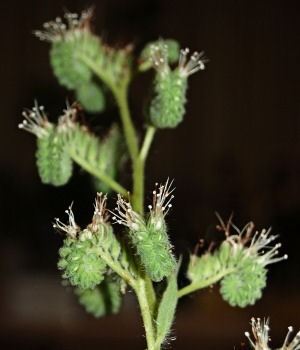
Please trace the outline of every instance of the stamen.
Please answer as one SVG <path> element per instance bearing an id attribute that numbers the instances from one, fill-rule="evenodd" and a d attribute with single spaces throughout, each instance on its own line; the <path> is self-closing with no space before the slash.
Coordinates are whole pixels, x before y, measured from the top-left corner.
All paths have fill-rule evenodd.
<path id="1" fill-rule="evenodd" d="M 181 49 L 180 54 L 178 67 L 179 71 L 179 74 L 183 77 L 187 77 L 195 73 L 200 70 L 204 70 L 205 68 L 205 63 L 209 60 L 204 56 L 204 52 L 202 50 L 200 53 L 196 52 L 193 53 L 189 61 L 187 58 L 189 53 L 189 48 L 184 48 L 186 49 Z"/>
<path id="2" fill-rule="evenodd" d="M 52 124 L 49 122 L 47 117 L 44 111 L 44 107 L 42 106 L 38 106 L 38 104 L 36 100 L 35 100 L 34 104 L 35 104 L 33 108 L 31 110 L 29 109 L 25 109 L 22 113 L 22 115 L 25 119 L 17 126 L 21 129 L 23 129 L 35 135 L 40 138 L 49 134 L 49 129 L 52 128 Z"/>
<path id="3" fill-rule="evenodd" d="M 73 239 L 75 239 L 78 232 L 80 232 L 80 227 L 76 224 L 74 215 L 72 209 L 73 201 L 67 210 L 65 210 L 65 212 L 68 216 L 69 223 L 67 224 L 62 223 L 59 218 L 55 218 L 55 222 L 53 225 L 54 228 L 65 232 Z"/>

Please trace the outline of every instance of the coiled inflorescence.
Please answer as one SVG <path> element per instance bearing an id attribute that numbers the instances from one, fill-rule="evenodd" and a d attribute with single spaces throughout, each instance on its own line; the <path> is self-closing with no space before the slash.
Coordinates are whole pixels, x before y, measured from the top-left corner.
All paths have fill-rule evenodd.
<path id="1" fill-rule="evenodd" d="M 153 91 L 154 95 L 151 101 L 150 108 L 150 119 L 153 125 L 159 128 L 175 128 L 183 119 L 185 110 L 187 83 L 187 78 L 194 73 L 205 68 L 206 59 L 203 52 L 196 52 L 188 59 L 189 48 L 180 50 L 179 62 L 177 68 L 173 70 L 170 67 L 168 61 L 168 48 L 167 44 L 163 42 L 159 42 L 159 43 L 150 47 L 151 55 L 150 60 L 157 73 L 155 77 Z"/>
<path id="2" fill-rule="evenodd" d="M 96 78 L 95 80 L 95 74 L 108 85 L 118 85 L 129 72 L 130 61 L 129 54 L 131 49 L 127 47 L 123 49 L 116 50 L 103 44 L 101 38 L 93 34 L 90 29 L 90 24 L 93 13 L 92 9 L 88 9 L 79 15 L 75 13 L 66 13 L 63 19 L 58 17 L 53 21 L 48 22 L 44 24 L 44 29 L 33 32 L 40 40 L 51 42 L 50 60 L 53 71 L 60 84 L 71 90 L 75 90 L 77 98 L 87 112 L 96 113 L 102 112 L 105 107 L 105 98 L 102 86 Z"/>
<path id="3" fill-rule="evenodd" d="M 266 285 L 267 265 L 283 260 L 287 259 L 287 254 L 281 257 L 277 257 L 278 249 L 282 244 L 278 243 L 273 247 L 269 244 L 278 237 L 270 234 L 271 229 L 253 233 L 254 223 L 248 223 L 241 232 L 237 229 L 237 234 L 231 235 L 226 231 L 227 238 L 215 252 L 209 252 L 199 257 L 195 255 L 191 256 L 188 272 L 189 279 L 194 283 L 212 279 L 218 275 L 222 276 L 220 291 L 223 297 L 230 305 L 243 307 L 254 304 L 256 300 L 260 298 L 262 294 L 262 290 Z"/>
<path id="4" fill-rule="evenodd" d="M 254 340 L 252 340 L 249 332 L 245 332 L 245 335 L 248 339 L 252 348 L 255 350 L 271 350 L 268 344 L 270 339 L 269 334 L 270 329 L 269 324 L 269 320 L 264 320 L 252 318 L 251 323 Z M 293 327 L 288 327 L 288 332 L 286 336 L 283 344 L 278 350 L 300 350 L 300 330 L 296 335 L 292 341 L 290 341 L 290 336 L 293 331 Z"/>
<path id="5" fill-rule="evenodd" d="M 141 261 L 152 280 L 158 282 L 169 275 L 176 268 L 176 261 L 172 253 L 172 247 L 167 234 L 167 230 L 164 218 L 168 210 L 171 206 L 170 201 L 173 197 L 171 194 L 173 191 L 167 181 L 166 185 L 162 185 L 153 191 L 153 206 L 150 206 L 150 212 L 147 221 L 139 214 L 132 209 L 131 204 L 119 195 L 113 218 L 117 223 L 122 224 L 128 227 L 132 243 L 141 259 Z"/>
<path id="6" fill-rule="evenodd" d="M 26 120 L 19 124 L 19 128 L 23 129 L 36 135 L 37 137 L 37 150 L 36 154 L 38 171 L 42 182 L 45 184 L 50 184 L 56 186 L 61 186 L 67 183 L 72 175 L 73 167 L 72 161 L 65 149 L 65 145 L 58 128 L 48 121 L 47 117 L 44 111 L 44 106 L 39 106 L 35 101 L 35 106 L 30 110 L 26 110 L 22 113 Z M 67 109 L 64 114 L 68 114 L 71 110 Z"/>
<path id="7" fill-rule="evenodd" d="M 92 289 L 102 282 L 106 269 L 106 264 L 99 255 L 96 248 L 98 243 L 97 236 L 92 234 L 93 233 L 86 229 L 82 231 L 75 222 L 71 206 L 66 212 L 69 217 L 69 225 L 62 223 L 59 219 L 55 219 L 54 228 L 57 228 L 67 233 L 67 237 L 64 241 L 63 247 L 59 251 L 60 259 L 58 263 L 58 268 L 64 271 L 63 278 L 68 279 L 71 285 L 80 287 L 82 289 Z"/>
<path id="8" fill-rule="evenodd" d="M 79 14 L 66 12 L 63 19 L 59 16 L 53 21 L 44 23 L 44 29 L 33 32 L 40 40 L 51 42 L 50 61 L 55 75 L 61 84 L 69 89 L 80 89 L 84 85 L 87 89 L 92 82 L 93 72 L 84 61 L 83 57 L 87 57 L 94 60 L 100 53 L 100 40 L 90 32 L 90 23 L 92 15 L 92 10 L 83 11 L 80 16 Z M 86 102 L 86 96 L 81 89 L 80 95 L 84 97 L 84 102 Z"/>
<path id="9" fill-rule="evenodd" d="M 107 196 L 98 192 L 95 203 L 92 221 L 85 229 L 81 230 L 75 221 L 71 205 L 66 211 L 69 220 L 66 225 L 57 218 L 54 222 L 53 227 L 68 234 L 63 245 L 59 251 L 60 258 L 58 264 L 58 268 L 63 271 L 63 278 L 68 280 L 71 285 L 78 287 L 82 290 L 89 289 L 93 289 L 101 283 L 107 275 L 112 275 L 109 263 L 107 263 L 107 259 L 111 262 L 118 264 L 119 268 L 125 270 L 129 269 L 126 254 L 113 232 L 112 227 L 108 221 L 109 215 L 106 206 Z M 124 285 L 120 284 L 120 289 L 124 290 Z"/>

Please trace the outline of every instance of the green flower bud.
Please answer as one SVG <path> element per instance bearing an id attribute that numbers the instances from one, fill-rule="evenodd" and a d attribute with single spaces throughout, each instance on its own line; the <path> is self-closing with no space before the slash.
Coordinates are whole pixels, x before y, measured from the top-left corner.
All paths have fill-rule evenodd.
<path id="1" fill-rule="evenodd" d="M 158 128 L 174 128 L 183 120 L 183 116 L 185 112 L 185 108 L 184 107 L 186 100 L 187 79 L 179 76 L 177 71 L 170 72 L 164 76 L 159 74 L 156 75 L 154 83 L 154 96 L 151 102 L 150 109 L 150 119 L 153 125 Z"/>
<path id="2" fill-rule="evenodd" d="M 90 81 L 84 84 L 83 84 L 76 89 L 76 95 L 77 99 L 82 106 L 87 112 L 92 113 L 98 113 L 102 112 L 105 108 L 105 96 L 102 88 L 96 83 L 92 81 Z"/>
<path id="3" fill-rule="evenodd" d="M 223 278 L 221 282 L 221 286 L 220 291 L 224 300 L 226 300 L 231 306 L 235 306 L 244 307 L 249 305 L 253 305 L 256 301 L 261 298 L 262 294 L 262 290 L 266 285 L 266 277 L 267 271 L 263 265 L 254 263 L 251 258 L 250 260 L 243 261 L 243 265 L 238 268 L 235 272 L 228 275 Z"/>
<path id="4" fill-rule="evenodd" d="M 191 255 L 189 265 L 188 264 L 187 276 L 192 283 L 194 283 L 205 280 L 212 277 L 220 271 L 222 267 L 218 258 L 215 254 L 212 254 L 208 252 L 203 255 L 199 257 L 195 255 Z"/>
<path id="5" fill-rule="evenodd" d="M 147 223 L 141 215 L 133 211 L 130 203 L 126 201 L 119 195 L 118 198 L 115 216 L 113 218 L 117 223 L 122 224 L 128 227 L 131 240 L 137 252 L 146 271 L 150 276 L 153 281 L 158 282 L 172 273 L 176 267 L 176 261 L 172 253 L 172 247 L 168 237 L 164 218 L 171 206 L 170 202 L 173 197 L 171 187 L 172 183 L 166 183 L 153 191 L 153 205 L 149 206 L 150 212 Z"/>

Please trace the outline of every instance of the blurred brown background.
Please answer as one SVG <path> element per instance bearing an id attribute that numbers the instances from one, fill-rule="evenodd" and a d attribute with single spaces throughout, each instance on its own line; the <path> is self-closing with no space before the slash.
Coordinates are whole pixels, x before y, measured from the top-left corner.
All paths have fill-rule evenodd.
<path id="1" fill-rule="evenodd" d="M 124 44 L 134 41 L 138 51 L 148 41 L 159 37 L 174 38 L 192 50 L 205 50 L 210 60 L 206 70 L 191 77 L 186 117 L 184 123 L 174 131 L 159 132 L 152 149 L 148 165 L 147 190 L 149 194 L 155 181 L 164 181 L 168 176 L 175 179 L 176 197 L 173 210 L 168 219 L 171 234 L 178 253 L 188 254 L 199 238 L 211 239 L 211 232 L 216 222 L 213 212 L 217 210 L 225 219 L 234 210 L 236 223 L 240 226 L 253 219 L 259 228 L 273 226 L 273 232 L 278 233 L 283 244 L 282 251 L 289 254 L 289 261 L 272 266 L 263 298 L 254 306 L 243 309 L 229 307 L 220 297 L 217 285 L 211 290 L 202 291 L 180 302 L 173 333 L 178 341 L 172 343 L 172 349 L 240 349 L 251 317 L 271 316 L 273 346 L 279 346 L 290 324 L 300 330 L 299 269 L 300 179 L 299 58 L 299 31 L 300 1 L 229 0 L 225 1 L 135 1 L 37 1 L 30 0 L 19 3 L 5 1 L 0 5 L 2 45 L 1 64 L 1 83 L 0 213 L 1 217 L 0 274 L 0 346 L 4 349 L 145 349 L 142 329 L 134 296 L 129 294 L 119 315 L 95 321 L 81 310 L 71 292 L 62 287 L 59 273 L 56 269 L 57 251 L 62 238 L 51 230 L 51 220 L 58 215 L 62 216 L 65 208 L 74 200 L 74 210 L 80 224 L 86 224 L 91 216 L 94 192 L 85 173 L 78 171 L 67 186 L 58 189 L 42 185 L 38 178 L 34 160 L 35 141 L 32 136 L 17 129 L 23 106 L 31 107 L 35 97 L 54 115 L 64 107 L 66 96 L 72 99 L 72 94 L 59 86 L 52 75 L 48 60 L 48 44 L 40 42 L 31 35 L 31 30 L 41 28 L 43 22 L 62 14 L 64 9 L 79 11 L 95 3 L 95 30 L 105 38 L 108 43 Z M 147 74 L 134 83 L 131 90 L 131 101 L 136 125 L 143 126 L 140 101 L 148 92 L 151 75 Z"/>

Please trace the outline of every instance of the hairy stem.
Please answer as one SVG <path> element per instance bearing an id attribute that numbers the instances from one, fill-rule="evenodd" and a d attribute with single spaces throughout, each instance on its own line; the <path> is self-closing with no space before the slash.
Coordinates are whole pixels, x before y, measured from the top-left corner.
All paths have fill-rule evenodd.
<path id="1" fill-rule="evenodd" d="M 119 107 L 121 119 L 124 131 L 125 138 L 128 148 L 132 162 L 134 163 L 138 156 L 138 142 L 135 129 L 131 118 L 128 104 L 127 93 L 128 81 L 124 82 L 120 88 L 114 88 L 113 92 Z"/>
<path id="2" fill-rule="evenodd" d="M 156 338 L 152 312 L 150 303 L 149 302 L 148 287 L 145 280 L 146 279 L 140 278 L 137 284 L 135 291 L 136 292 L 140 308 L 145 329 L 147 344 L 148 347 L 147 350 L 159 350 L 159 348 L 155 343 Z"/>
<path id="3" fill-rule="evenodd" d="M 234 270 L 233 268 L 229 268 L 219 272 L 218 274 L 214 275 L 209 278 L 208 279 L 189 284 L 189 285 L 183 288 L 178 291 L 178 298 L 193 292 L 197 290 L 205 288 L 217 282 L 222 278 L 228 274 L 233 272 Z"/>
<path id="4" fill-rule="evenodd" d="M 122 267 L 118 261 L 114 260 L 110 254 L 103 249 L 102 248 L 98 248 L 98 252 L 101 257 L 112 270 L 113 270 L 122 278 L 133 288 L 136 288 L 136 281 L 132 275 Z"/>

